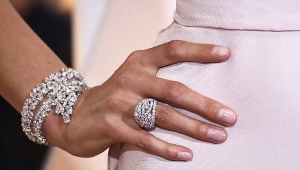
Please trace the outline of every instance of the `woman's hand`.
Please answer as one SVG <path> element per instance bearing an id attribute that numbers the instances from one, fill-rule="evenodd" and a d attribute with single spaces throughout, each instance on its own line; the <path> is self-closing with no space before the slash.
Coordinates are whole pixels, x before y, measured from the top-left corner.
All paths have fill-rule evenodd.
<path id="1" fill-rule="evenodd" d="M 122 65 L 104 84 L 92 88 L 84 93 L 77 102 L 69 125 L 64 124 L 61 117 L 51 114 L 46 120 L 43 126 L 43 131 L 44 135 L 50 143 L 63 149 L 74 155 L 84 157 L 89 157 L 94 156 L 102 152 L 115 143 L 126 143 L 131 144 L 140 148 L 151 154 L 155 154 L 170 160 L 188 160 L 192 159 L 192 151 L 185 147 L 168 143 L 157 138 L 139 127 L 135 121 L 134 116 L 134 110 L 138 102 L 145 98 L 153 98 L 171 105 L 175 105 L 179 107 L 190 111 L 213 122 L 217 123 L 223 126 L 231 126 L 235 124 L 237 116 L 232 109 L 204 96 L 195 92 L 181 83 L 162 79 L 155 76 L 159 68 L 172 64 L 186 61 L 204 63 L 226 61 L 230 55 L 228 48 L 211 45 L 190 43 L 182 41 L 171 41 L 171 42 L 146 50 L 133 52 Z M 214 143 L 221 143 L 226 140 L 227 134 L 224 128 L 220 127 L 191 118 L 180 113 L 170 107 L 163 105 L 158 105 L 156 109 L 156 126 L 169 130 L 178 132 L 189 136 L 199 140 Z M 177 122 L 185 122 L 184 124 Z"/>

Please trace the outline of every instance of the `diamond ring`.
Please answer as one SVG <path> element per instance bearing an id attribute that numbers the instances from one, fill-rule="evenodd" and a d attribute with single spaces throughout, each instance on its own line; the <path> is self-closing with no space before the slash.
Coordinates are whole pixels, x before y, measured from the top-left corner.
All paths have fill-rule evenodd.
<path id="1" fill-rule="evenodd" d="M 146 98 L 146 99 L 141 100 L 137 105 L 135 109 L 134 116 L 135 119 L 138 125 L 143 128 L 154 128 L 155 126 L 155 117 L 157 102 L 155 99 L 150 98 Z"/>

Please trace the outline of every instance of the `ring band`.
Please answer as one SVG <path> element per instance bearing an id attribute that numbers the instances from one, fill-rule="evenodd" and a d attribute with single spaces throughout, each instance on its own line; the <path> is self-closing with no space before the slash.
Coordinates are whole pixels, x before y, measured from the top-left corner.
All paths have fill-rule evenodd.
<path id="1" fill-rule="evenodd" d="M 146 98 L 146 99 L 141 100 L 137 105 L 135 109 L 134 116 L 135 119 L 138 125 L 143 128 L 154 128 L 155 126 L 155 118 L 157 102 L 155 99 L 150 98 Z"/>

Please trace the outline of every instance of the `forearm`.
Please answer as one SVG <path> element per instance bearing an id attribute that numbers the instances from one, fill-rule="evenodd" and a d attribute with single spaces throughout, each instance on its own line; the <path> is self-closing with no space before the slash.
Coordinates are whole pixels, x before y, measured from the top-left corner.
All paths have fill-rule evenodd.
<path id="1" fill-rule="evenodd" d="M 12 7 L 9 1 L 4 0 L 0 2 L 0 67 L 0 94 L 16 109 L 20 112 L 25 99 L 28 97 L 31 90 L 35 85 L 43 81 L 43 79 L 53 72 L 57 72 L 62 68 L 66 67 L 62 61 L 50 50 L 26 24 Z"/>

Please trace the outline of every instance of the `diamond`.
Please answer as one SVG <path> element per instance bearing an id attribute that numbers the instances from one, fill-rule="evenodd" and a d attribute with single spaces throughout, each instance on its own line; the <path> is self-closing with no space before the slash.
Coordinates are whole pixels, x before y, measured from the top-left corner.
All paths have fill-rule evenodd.
<path id="1" fill-rule="evenodd" d="M 67 105 L 65 109 L 67 114 L 71 115 L 73 112 L 73 110 L 71 106 L 69 104 L 68 107 Z"/>
<path id="2" fill-rule="evenodd" d="M 71 69 L 62 69 L 61 72 L 53 73 L 46 77 L 44 83 L 37 84 L 30 94 L 30 98 L 25 100 L 23 108 L 21 113 L 22 115 L 21 124 L 23 130 L 30 140 L 34 141 L 40 144 L 48 145 L 48 143 L 41 133 L 42 124 L 44 120 L 49 114 L 52 109 L 52 106 L 55 106 L 55 112 L 58 114 L 62 114 L 64 121 L 66 124 L 70 122 L 70 116 L 73 111 L 73 106 L 77 99 L 88 87 L 84 81 L 83 77 L 75 71 Z M 32 111 L 36 110 L 40 100 L 41 102 L 45 96 L 47 99 L 42 105 L 37 112 L 35 116 Z"/>
<path id="3" fill-rule="evenodd" d="M 56 108 L 55 112 L 58 114 L 60 114 L 64 112 L 64 108 L 59 102 L 56 106 Z"/>
<path id="4" fill-rule="evenodd" d="M 68 124 L 70 122 L 70 118 L 69 115 L 65 115 L 64 113 L 63 117 L 64 123 Z"/>
<path id="5" fill-rule="evenodd" d="M 29 106 L 30 111 L 31 110 L 34 110 L 36 107 L 34 103 L 31 103 Z"/>
<path id="6" fill-rule="evenodd" d="M 62 101 L 65 100 L 66 96 L 66 94 L 61 92 L 57 94 L 57 96 L 58 100 Z"/>

